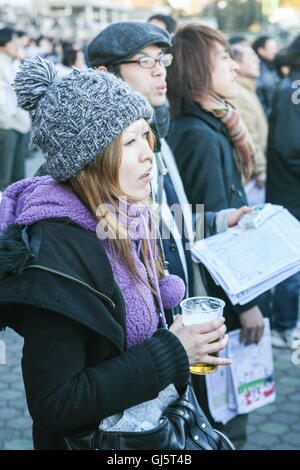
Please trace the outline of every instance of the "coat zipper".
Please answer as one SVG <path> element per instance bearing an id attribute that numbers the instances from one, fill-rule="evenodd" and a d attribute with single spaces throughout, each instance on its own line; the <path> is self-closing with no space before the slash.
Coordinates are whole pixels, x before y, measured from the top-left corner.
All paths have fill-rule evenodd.
<path id="1" fill-rule="evenodd" d="M 104 294 L 91 287 L 90 285 L 71 276 L 67 274 L 61 272 L 54 269 L 49 268 L 39 265 L 29 265 L 24 268 L 24 270 L 32 268 L 40 269 L 51 273 L 67 279 L 77 283 L 88 289 L 101 298 L 105 300 L 110 303 L 111 306 L 115 309 L 116 309 L 116 307 L 113 301 L 108 297 Z"/>

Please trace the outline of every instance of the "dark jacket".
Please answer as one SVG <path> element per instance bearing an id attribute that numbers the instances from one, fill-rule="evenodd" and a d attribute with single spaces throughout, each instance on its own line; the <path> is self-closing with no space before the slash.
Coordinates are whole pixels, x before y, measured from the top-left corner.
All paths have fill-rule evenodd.
<path id="1" fill-rule="evenodd" d="M 241 181 L 240 175 L 236 167 L 233 155 L 233 149 L 226 129 L 222 122 L 211 114 L 203 110 L 197 103 L 184 107 L 184 112 L 171 122 L 168 141 L 176 159 L 189 201 L 195 210 L 197 204 L 204 204 L 205 211 L 217 211 L 230 208 L 238 208 L 248 203 Z M 257 304 L 261 300 L 262 296 L 242 306 L 238 305 L 233 306 L 223 290 L 216 285 L 205 269 L 208 294 L 225 299 L 226 305 L 224 313 L 228 330 L 241 327 L 237 315 L 247 310 Z"/>
<path id="2" fill-rule="evenodd" d="M 260 74 L 257 80 L 257 90 L 256 88 L 257 95 L 263 107 L 265 113 L 268 119 L 272 110 L 272 105 L 274 93 L 276 88 L 279 81 L 279 76 L 273 62 L 267 61 L 261 58 L 260 61 Z"/>
<path id="3" fill-rule="evenodd" d="M 288 209 L 292 214 L 300 220 L 300 121 L 299 84 L 296 88 L 292 87 L 292 83 L 300 80 L 300 72 L 292 72 L 289 76 L 283 79 L 279 85 L 274 97 L 273 108 L 270 119 L 268 146 L 266 200 L 272 203 L 282 205 Z"/>
<path id="4" fill-rule="evenodd" d="M 226 129 L 220 120 L 203 110 L 199 105 L 195 104 L 186 108 L 182 114 L 172 121 L 168 137 L 168 142 L 175 156 L 189 202 L 195 207 L 198 204 L 204 204 L 205 211 L 217 211 L 229 208 L 238 208 L 247 203 L 246 196 L 233 157 L 233 150 Z"/>
<path id="5" fill-rule="evenodd" d="M 48 219 L 23 228 L 15 225 L 10 225 L 0 240 L 0 325 L 11 327 L 24 337 L 22 368 L 28 408 L 33 420 L 34 445 L 36 449 L 64 449 L 62 434 L 96 429 L 102 419 L 139 403 L 155 398 L 161 389 L 173 382 L 179 388 L 187 383 L 189 374 L 187 356 L 179 340 L 168 330 L 158 329 L 151 338 L 129 349 L 126 348 L 126 317 L 124 301 L 120 290 L 114 279 L 110 264 L 104 249 L 96 236 L 67 219 Z"/>

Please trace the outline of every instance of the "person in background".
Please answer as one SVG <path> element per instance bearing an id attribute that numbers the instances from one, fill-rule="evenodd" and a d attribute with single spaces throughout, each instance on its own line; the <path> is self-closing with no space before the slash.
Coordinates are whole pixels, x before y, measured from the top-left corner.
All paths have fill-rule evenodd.
<path id="1" fill-rule="evenodd" d="M 79 49 L 71 47 L 68 47 L 63 49 L 63 54 L 61 63 L 56 64 L 56 68 L 59 74 L 62 75 L 71 72 L 73 67 L 74 67 L 78 69 L 82 69 L 86 67 L 83 51 Z"/>
<path id="2" fill-rule="evenodd" d="M 287 47 L 280 49 L 275 56 L 274 61 L 274 66 L 277 72 L 280 79 L 281 79 L 289 75 L 290 71 L 290 67 L 288 63 Z"/>
<path id="3" fill-rule="evenodd" d="M 277 85 L 279 78 L 277 71 L 274 65 L 274 59 L 278 49 L 275 39 L 267 35 L 261 35 L 252 44 L 253 49 L 260 59 L 260 75 L 257 80 L 258 84 L 257 89 L 257 94 L 263 106 L 267 118 L 270 116 L 274 91 Z"/>
<path id="4" fill-rule="evenodd" d="M 62 77 L 57 77 L 54 64 L 49 61 L 37 57 L 25 59 L 14 81 L 19 105 L 33 113 L 33 140 L 44 152 L 50 176 L 22 180 L 6 189 L 1 200 L 0 275 L 0 328 L 8 325 L 24 337 L 22 369 L 28 407 L 33 421 L 33 438 L 35 450 L 65 450 L 64 435 L 82 435 L 99 428 L 110 431 L 139 431 L 150 430 L 157 426 L 163 410 L 184 391 L 189 379 L 189 364 L 208 362 L 215 364 L 229 364 L 230 360 L 207 355 L 225 348 L 229 336 L 216 341 L 226 330 L 221 318 L 195 326 L 183 326 L 181 316 L 167 329 L 164 309 L 176 305 L 183 298 L 185 287 L 183 281 L 176 276 L 165 275 L 155 233 L 156 229 L 149 204 L 151 173 L 153 157 L 153 137 L 148 123 L 153 111 L 148 102 L 114 75 L 93 70 L 75 70 Z"/>
<path id="5" fill-rule="evenodd" d="M 171 115 L 171 124 L 167 139 L 176 159 L 188 199 L 194 208 L 199 201 L 203 202 L 206 211 L 218 211 L 234 207 L 238 208 L 248 203 L 241 180 L 248 182 L 254 167 L 254 153 L 252 141 L 237 109 L 230 104 L 230 99 L 236 95 L 237 87 L 236 83 L 238 64 L 232 59 L 228 42 L 219 31 L 200 24 L 189 24 L 175 31 L 171 52 L 174 58 L 167 75 L 168 93 Z M 247 304 L 233 306 L 223 290 L 217 286 L 208 272 L 204 270 L 206 275 L 206 287 L 208 295 L 224 299 L 226 303 L 224 313 L 229 331 L 241 327 L 240 341 L 250 344 L 259 342 L 263 334 L 264 322 L 262 311 L 267 301 L 263 295 Z M 220 422 L 213 425 L 226 432 L 239 449 L 246 440 L 246 432 L 247 414 L 238 416 L 227 423 L 225 427 Z M 200 403 L 214 423 L 209 411 L 204 378 L 202 382 L 198 380 L 194 385 Z"/>
<path id="6" fill-rule="evenodd" d="M 37 38 L 36 43 L 39 49 L 38 55 L 44 58 L 51 60 L 55 63 L 57 62 L 57 56 L 54 50 L 54 46 L 53 42 L 49 37 L 42 35 L 41 35 Z"/>
<path id="7" fill-rule="evenodd" d="M 28 43 L 28 44 L 25 50 L 26 56 L 27 57 L 33 56 L 41 54 L 41 50 L 39 46 L 38 48 L 37 42 L 37 38 L 33 37 L 30 37 Z"/>
<path id="8" fill-rule="evenodd" d="M 269 122 L 270 127 L 268 139 L 266 201 L 275 204 L 283 205 L 287 209 L 300 221 L 300 141 L 299 137 L 300 115 L 299 85 L 300 81 L 300 35 L 298 35 L 287 49 L 286 58 L 290 71 L 289 75 L 282 79 L 279 84 L 274 96 L 273 107 Z M 272 344 L 276 347 L 296 347 L 295 342 L 300 339 L 300 330 L 298 322 L 299 311 L 298 313 L 300 281 L 300 273 L 297 273 L 275 287 L 273 299 L 272 318 Z"/>
<path id="9" fill-rule="evenodd" d="M 168 31 L 170 35 L 173 35 L 175 31 L 177 26 L 177 22 L 171 16 L 167 15 L 159 14 L 154 14 L 156 15 L 152 15 L 148 20 L 148 23 L 152 24 Z"/>
<path id="10" fill-rule="evenodd" d="M 28 152 L 28 148 L 31 124 L 31 120 L 29 114 L 25 111 L 18 108 L 16 96 L 12 86 L 13 81 L 20 63 L 20 48 L 15 30 L 10 27 L 0 28 L 0 191 L 3 191 L 9 185 L 16 181 L 23 179 L 25 175 L 25 159 Z"/>
<path id="11" fill-rule="evenodd" d="M 239 67 L 237 70 L 237 92 L 235 97 L 231 99 L 232 103 L 239 109 L 242 118 L 253 140 L 255 147 L 255 169 L 250 182 L 245 188 L 246 193 L 249 205 L 261 204 L 265 202 L 266 163 L 266 153 L 268 130 L 268 122 L 261 104 L 256 93 L 257 84 L 256 80 L 260 73 L 258 56 L 254 52 L 249 43 L 243 36 L 233 36 L 229 41 L 233 58 L 238 63 Z"/>
<path id="12" fill-rule="evenodd" d="M 24 31 L 18 30 L 16 31 L 19 54 L 18 52 L 18 58 L 22 61 L 25 59 L 26 55 L 26 48 L 27 48 L 29 43 L 29 39 L 28 34 Z"/>

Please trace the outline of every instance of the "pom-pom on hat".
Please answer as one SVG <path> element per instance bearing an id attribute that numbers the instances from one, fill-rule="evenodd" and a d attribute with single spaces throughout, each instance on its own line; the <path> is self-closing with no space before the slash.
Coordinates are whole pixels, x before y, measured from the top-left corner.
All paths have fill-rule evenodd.
<path id="1" fill-rule="evenodd" d="M 43 152 L 49 174 L 57 181 L 64 181 L 75 175 L 88 164 L 92 162 L 105 147 L 122 133 L 124 129 L 134 122 L 142 118 L 149 120 L 152 116 L 152 108 L 146 100 L 140 93 L 132 91 L 127 84 L 120 79 L 109 73 L 90 69 L 84 70 L 73 69 L 71 73 L 61 77 L 57 76 L 54 64 L 37 56 L 28 58 L 22 63 L 16 76 L 14 86 L 17 96 L 18 104 L 21 108 L 30 112 L 33 119 L 32 130 L 32 142 L 38 146 Z"/>

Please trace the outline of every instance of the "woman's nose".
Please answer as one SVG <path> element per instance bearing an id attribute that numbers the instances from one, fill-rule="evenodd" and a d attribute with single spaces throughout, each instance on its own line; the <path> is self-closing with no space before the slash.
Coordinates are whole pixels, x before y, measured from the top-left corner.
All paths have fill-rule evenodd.
<path id="1" fill-rule="evenodd" d="M 152 163 L 154 156 L 154 155 L 147 141 L 141 150 L 140 155 L 140 160 L 143 161 L 149 160 Z"/>

